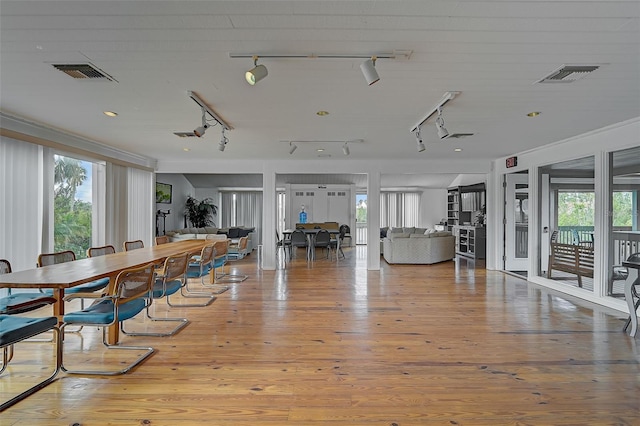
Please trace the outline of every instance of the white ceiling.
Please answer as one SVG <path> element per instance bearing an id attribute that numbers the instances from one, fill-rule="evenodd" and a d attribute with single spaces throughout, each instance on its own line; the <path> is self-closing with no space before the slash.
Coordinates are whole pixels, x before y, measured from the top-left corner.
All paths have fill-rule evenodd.
<path id="1" fill-rule="evenodd" d="M 326 141 L 364 140 L 351 146 L 349 160 L 389 159 L 486 160 L 506 156 L 640 116 L 640 1 L 279 1 L 2 1 L 0 7 L 0 108 L 4 113 L 39 122 L 113 147 L 167 161 L 178 159 L 317 159 L 316 148 L 323 146 L 333 159 L 344 159 L 341 143 L 302 143 L 291 157 L 287 140 Z M 244 82 L 244 72 L 253 66 L 253 60 L 229 58 L 232 53 L 274 55 L 310 54 L 369 55 L 411 51 L 410 59 L 378 59 L 376 67 L 382 80 L 368 87 L 359 68 L 362 59 L 261 59 L 270 75 L 253 87 Z M 200 109 L 186 94 L 193 90 L 233 126 L 226 151 L 218 151 L 219 127 L 210 128 L 203 138 L 179 139 L 172 132 L 191 131 L 200 124 Z M 412 128 L 449 90 L 462 92 L 444 108 L 445 126 L 454 133 L 475 133 L 470 138 L 438 140 L 432 118 L 421 130 L 427 150 L 418 154 Z M 75 80 L 52 67 L 52 63 L 92 63 L 115 78 L 117 82 Z M 564 64 L 597 64 L 602 68 L 573 83 L 534 84 Z M 118 112 L 116 119 L 103 116 L 105 109 Z M 542 111 L 537 119 L 525 116 L 530 111 Z M 327 117 L 316 116 L 318 110 L 330 111 Z"/>

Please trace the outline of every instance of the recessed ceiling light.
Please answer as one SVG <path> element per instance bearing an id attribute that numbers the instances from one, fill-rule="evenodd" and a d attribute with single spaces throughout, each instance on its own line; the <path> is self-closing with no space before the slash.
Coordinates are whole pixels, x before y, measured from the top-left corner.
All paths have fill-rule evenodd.
<path id="1" fill-rule="evenodd" d="M 183 151 L 188 152 L 190 151 L 190 148 L 183 148 Z"/>
<path id="2" fill-rule="evenodd" d="M 118 114 L 116 112 L 110 111 L 104 111 L 103 114 L 109 117 L 116 117 Z"/>
<path id="3" fill-rule="evenodd" d="M 540 115 L 542 113 L 538 111 L 534 111 L 527 114 L 528 117 L 536 117 Z"/>
<path id="4" fill-rule="evenodd" d="M 329 112 L 324 110 L 321 110 L 316 113 L 319 116 L 324 116 L 329 115 Z"/>
<path id="5" fill-rule="evenodd" d="M 461 148 L 455 148 L 454 151 L 457 152 L 461 152 L 464 150 Z"/>
<path id="6" fill-rule="evenodd" d="M 320 148 L 319 149 L 318 147 L 317 152 L 324 152 L 324 149 Z"/>

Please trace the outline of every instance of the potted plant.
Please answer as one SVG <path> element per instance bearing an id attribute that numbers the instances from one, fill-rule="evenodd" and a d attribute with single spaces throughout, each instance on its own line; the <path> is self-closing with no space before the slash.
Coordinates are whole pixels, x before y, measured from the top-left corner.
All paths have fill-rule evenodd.
<path id="1" fill-rule="evenodd" d="M 209 226 L 216 226 L 213 220 L 213 216 L 217 215 L 217 207 L 211 198 L 206 198 L 200 201 L 189 195 L 185 204 L 185 222 L 188 221 L 192 227 L 201 228 Z"/>

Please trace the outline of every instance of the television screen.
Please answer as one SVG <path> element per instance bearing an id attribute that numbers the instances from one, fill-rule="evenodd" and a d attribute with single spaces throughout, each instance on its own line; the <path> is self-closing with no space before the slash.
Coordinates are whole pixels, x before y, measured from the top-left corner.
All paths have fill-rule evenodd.
<path id="1" fill-rule="evenodd" d="M 172 204 L 172 185 L 163 183 L 156 183 L 156 203 Z"/>

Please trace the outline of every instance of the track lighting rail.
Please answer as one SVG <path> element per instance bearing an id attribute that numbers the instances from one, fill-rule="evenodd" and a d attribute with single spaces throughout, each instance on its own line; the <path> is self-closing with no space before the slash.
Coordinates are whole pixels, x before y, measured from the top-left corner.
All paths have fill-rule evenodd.
<path id="1" fill-rule="evenodd" d="M 449 91 L 444 94 L 442 98 L 432 109 L 428 111 L 426 115 L 422 118 L 414 125 L 411 127 L 410 132 L 413 133 L 417 131 L 427 121 L 434 115 L 436 115 L 449 101 L 453 100 L 453 99 L 462 92 L 456 91 Z"/>
<path id="2" fill-rule="evenodd" d="M 192 91 L 188 91 L 188 96 L 201 107 L 203 111 L 207 113 L 210 116 L 227 131 L 235 129 L 223 119 L 200 98 L 196 93 Z"/>

